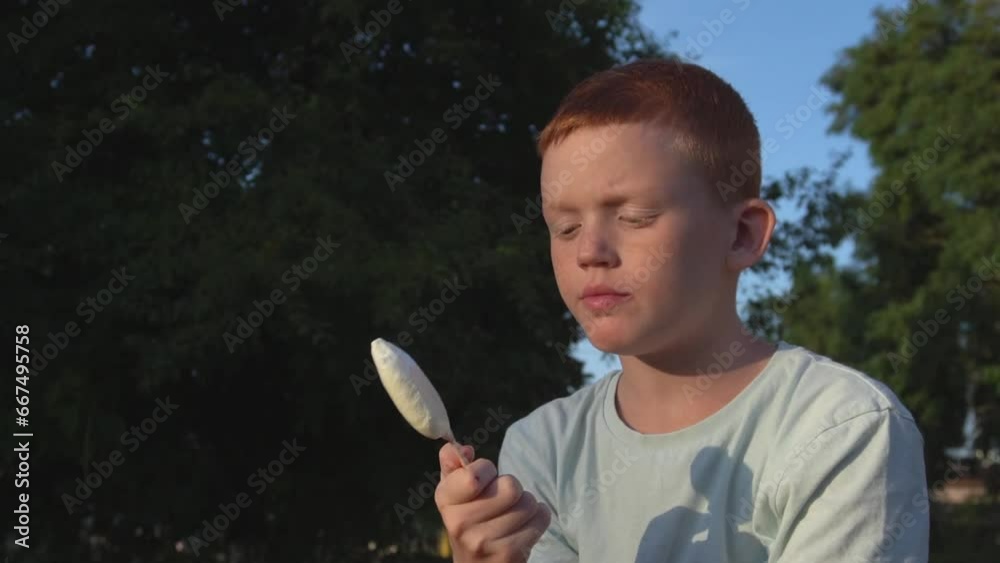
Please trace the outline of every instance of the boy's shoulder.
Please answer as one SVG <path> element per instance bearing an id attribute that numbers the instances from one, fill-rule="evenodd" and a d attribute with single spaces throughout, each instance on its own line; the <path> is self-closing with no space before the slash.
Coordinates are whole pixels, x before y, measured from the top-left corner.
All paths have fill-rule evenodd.
<path id="1" fill-rule="evenodd" d="M 569 395 L 551 400 L 536 408 L 527 415 L 511 424 L 511 430 L 515 427 L 530 434 L 540 430 L 550 431 L 561 428 L 572 428 L 579 427 L 580 423 L 600 412 L 610 383 L 621 370 L 614 370 L 593 382 L 573 391 Z"/>
<path id="2" fill-rule="evenodd" d="M 500 470 L 504 472 L 504 461 L 515 458 L 532 458 L 535 462 L 551 468 L 557 464 L 556 460 L 579 450 L 594 439 L 601 430 L 604 405 L 610 384 L 614 381 L 621 370 L 612 370 L 603 377 L 572 391 L 569 395 L 553 399 L 541 405 L 508 426 L 503 441 L 500 458 Z"/>
<path id="3" fill-rule="evenodd" d="M 782 342 L 779 349 L 779 355 L 773 363 L 776 370 L 772 383 L 773 403 L 778 415 L 787 420 L 809 419 L 824 429 L 836 426 L 863 415 L 874 413 L 882 413 L 887 416 L 897 416 L 914 423 L 914 417 L 894 392 L 884 383 L 859 370 L 805 347 Z"/>
<path id="4" fill-rule="evenodd" d="M 888 386 L 863 372 L 805 347 L 781 341 L 774 356 L 760 375 L 747 389 L 746 397 L 738 397 L 740 413 L 730 413 L 739 416 L 747 416 L 758 425 L 770 426 L 789 438 L 818 433 L 864 415 L 878 412 L 883 416 L 897 416 L 915 424 L 912 414 Z M 616 370 L 567 396 L 548 401 L 512 424 L 509 430 L 535 442 L 546 439 L 560 441 L 570 433 L 585 432 L 602 413 L 607 396 L 621 372 Z"/>

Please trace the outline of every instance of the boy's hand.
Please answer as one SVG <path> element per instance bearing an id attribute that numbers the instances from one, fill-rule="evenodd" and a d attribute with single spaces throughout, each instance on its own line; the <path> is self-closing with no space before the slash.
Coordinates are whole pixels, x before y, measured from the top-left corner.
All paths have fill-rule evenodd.
<path id="1" fill-rule="evenodd" d="M 455 563 L 522 563 L 526 561 L 532 547 L 548 527 L 551 517 L 548 508 L 537 501 L 530 492 L 524 491 L 517 479 L 509 475 L 498 476 L 497 467 L 487 459 L 477 459 L 463 467 L 452 444 L 446 444 L 440 449 L 441 480 L 435 492 L 435 501 L 449 535 Z M 461 446 L 467 461 L 475 456 L 472 446 Z"/>

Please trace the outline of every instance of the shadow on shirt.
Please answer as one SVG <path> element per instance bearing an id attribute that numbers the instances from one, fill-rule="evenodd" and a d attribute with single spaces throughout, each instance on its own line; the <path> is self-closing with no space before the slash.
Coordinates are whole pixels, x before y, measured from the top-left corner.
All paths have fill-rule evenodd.
<path id="1" fill-rule="evenodd" d="M 767 550 L 755 536 L 738 530 L 736 526 L 750 520 L 754 499 L 734 496 L 751 490 L 753 474 L 747 465 L 730 457 L 726 451 L 717 447 L 709 447 L 701 450 L 696 456 L 690 467 L 691 486 L 696 493 L 707 500 L 707 512 L 699 512 L 688 507 L 676 507 L 652 519 L 640 540 L 636 563 L 668 562 L 705 563 L 766 562 L 768 555 Z"/>

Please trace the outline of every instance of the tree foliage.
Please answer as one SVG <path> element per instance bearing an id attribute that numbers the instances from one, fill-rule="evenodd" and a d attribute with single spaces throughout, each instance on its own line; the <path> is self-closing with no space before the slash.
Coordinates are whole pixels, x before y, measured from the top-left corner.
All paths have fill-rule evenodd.
<path id="1" fill-rule="evenodd" d="M 583 384 L 579 365 L 563 353 L 579 334 L 555 288 L 542 224 L 530 208 L 538 193 L 538 163 L 532 140 L 568 89 L 595 70 L 664 51 L 637 23 L 632 0 L 458 3 L 316 0 L 301 3 L 96 0 L 42 5 L 25 1 L 0 9 L 0 29 L 9 30 L 0 95 L 5 165 L 0 172 L 0 272 L 8 286 L 3 331 L 30 324 L 35 371 L 31 379 L 32 551 L 35 561 L 190 561 L 193 539 L 243 492 L 252 500 L 196 557 L 208 561 L 221 552 L 250 562 L 411 560 L 436 541 L 440 522 L 424 485 L 433 481 L 437 448 L 407 428 L 365 363 L 374 337 L 401 342 L 443 392 L 457 435 L 494 459 L 502 433 L 486 422 L 492 416 L 505 424 Z M 846 52 L 825 80 L 836 93 L 835 127 L 867 142 L 879 173 L 868 192 L 845 190 L 837 178 L 840 160 L 824 175 L 806 169 L 768 182 L 766 197 L 795 203 L 802 216 L 782 225 L 759 273 L 792 272 L 792 299 L 760 294 L 748 307 L 753 326 L 833 356 L 889 383 L 918 416 L 933 466 L 959 438 L 967 383 L 975 384 L 984 422 L 995 425 L 1000 382 L 997 277 L 973 286 L 982 258 L 999 258 L 998 149 L 1000 50 L 995 2 L 942 0 L 877 14 L 874 34 Z M 261 491 L 249 480 L 294 440 L 306 449 Z M 123 437 L 154 415 L 158 399 L 179 405 L 134 449 Z M 110 460 L 116 450 L 124 461 L 76 504 L 68 500 Z M 836 263 L 832 251 L 847 240 L 857 249 L 854 263 Z M 927 328 L 943 309 L 948 317 L 930 334 Z"/>
<path id="2" fill-rule="evenodd" d="M 637 25 L 632 1 L 443 3 L 319 0 L 302 3 L 97 0 L 62 4 L 27 41 L 4 51 L 1 205 L 5 208 L 2 272 L 8 288 L 4 334 L 13 335 L 12 324 L 29 324 L 35 351 L 77 323 L 73 336 L 31 379 L 33 555 L 39 561 L 191 560 L 191 539 L 243 491 L 253 502 L 197 555 L 202 561 L 235 549 L 250 561 L 359 561 L 376 559 L 388 545 L 407 553 L 435 540 L 439 523 L 432 499 L 418 498 L 412 515 L 397 511 L 437 467 L 437 447 L 409 429 L 365 366 L 373 337 L 402 342 L 438 385 L 451 411 L 455 432 L 494 457 L 503 432 L 480 433 L 492 409 L 514 417 L 581 384 L 580 364 L 557 353 L 551 343 L 570 343 L 573 329 L 553 283 L 541 221 L 519 229 L 511 218 L 537 196 L 539 170 L 532 140 L 571 85 L 599 69 L 662 49 Z M 258 495 L 247 477 L 278 458 L 284 441 L 296 440 L 307 449 Z M 117 449 L 125 461 L 70 513 L 63 499 Z M 120 436 L 153 415 L 157 397 L 180 406 L 133 452 Z M 18 32 L 42 7 L 26 1 L 2 8 L 2 28 Z M 247 140 L 271 126 L 278 111 L 288 124 L 255 145 Z M 128 285 L 108 285 L 122 267 Z M 150 73 L 167 74 L 155 87 Z M 387 183 L 387 172 L 406 177 Z"/>
<path id="3" fill-rule="evenodd" d="M 845 52 L 823 80 L 838 96 L 832 107 L 834 132 L 848 132 L 866 142 L 878 173 L 867 192 L 819 189 L 809 199 L 820 202 L 806 217 L 835 218 L 826 228 L 810 231 L 819 245 L 827 249 L 847 239 L 854 245 L 854 260 L 846 266 L 838 267 L 829 251 L 817 259 L 795 262 L 793 292 L 799 297 L 782 320 L 785 337 L 856 366 L 888 383 L 914 412 L 924 433 L 932 475 L 942 468 L 944 447 L 961 445 L 967 385 L 974 385 L 980 412 L 986 416 L 1000 395 L 1000 226 L 1000 188 L 1000 135 L 995 125 L 1000 119 L 1000 13 L 993 2 L 945 0 L 934 2 L 916 2 L 898 11 L 877 10 L 873 33 Z M 997 427 L 986 428 L 981 438 L 1000 438 Z M 791 181 L 782 186 L 801 190 L 804 183 Z"/>

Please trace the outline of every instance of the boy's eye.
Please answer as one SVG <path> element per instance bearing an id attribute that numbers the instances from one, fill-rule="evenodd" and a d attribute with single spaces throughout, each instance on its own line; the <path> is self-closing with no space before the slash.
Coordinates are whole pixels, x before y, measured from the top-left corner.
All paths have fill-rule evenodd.
<path id="1" fill-rule="evenodd" d="M 622 221 L 631 225 L 643 225 L 648 223 L 652 221 L 653 217 L 640 217 L 624 216 L 619 217 Z"/>
<path id="2" fill-rule="evenodd" d="M 565 236 L 571 234 L 577 227 L 577 225 L 572 225 L 574 226 L 567 227 L 559 230 L 558 233 L 561 236 Z"/>

